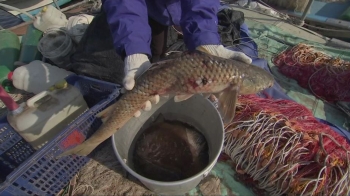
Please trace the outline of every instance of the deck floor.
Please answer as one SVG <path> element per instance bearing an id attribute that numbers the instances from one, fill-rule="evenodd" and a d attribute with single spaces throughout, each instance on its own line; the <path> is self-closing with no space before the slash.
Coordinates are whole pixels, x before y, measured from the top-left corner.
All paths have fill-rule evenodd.
<path id="1" fill-rule="evenodd" d="M 75 191 L 75 195 L 87 195 L 92 193 L 98 195 L 108 194 L 109 195 L 119 195 L 123 194 L 134 195 L 153 194 L 149 191 L 132 176 L 126 174 L 124 169 L 120 165 L 115 156 L 111 144 L 111 140 L 107 140 L 92 156 L 92 160 L 79 172 Z M 307 30 L 287 23 L 277 18 L 261 14 L 242 8 L 237 8 L 235 9 L 244 12 L 246 21 L 249 27 L 249 21 L 253 21 L 261 23 L 274 25 L 302 38 L 306 38 L 311 41 L 326 45 L 330 43 L 330 39 L 316 33 L 313 33 Z M 210 176 L 199 185 L 202 195 L 220 195 L 219 185 L 218 180 Z M 206 185 L 211 184 L 211 187 Z"/>

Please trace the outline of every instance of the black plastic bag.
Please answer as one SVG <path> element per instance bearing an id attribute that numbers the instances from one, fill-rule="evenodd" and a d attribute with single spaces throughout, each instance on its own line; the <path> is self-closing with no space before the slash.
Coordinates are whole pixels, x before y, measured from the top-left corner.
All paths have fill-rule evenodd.
<path id="1" fill-rule="evenodd" d="M 78 45 L 75 53 L 71 57 L 72 67 L 72 71 L 78 74 L 118 84 L 122 84 L 122 80 L 124 76 L 124 63 L 122 58 L 116 52 L 113 45 L 113 40 L 108 23 L 107 22 L 106 15 L 102 10 L 93 20 L 85 32 L 84 35 Z"/>
<path id="2" fill-rule="evenodd" d="M 240 43 L 240 28 L 241 26 L 244 22 L 244 13 L 240 11 L 236 11 L 231 9 L 226 8 L 218 12 L 217 17 L 218 15 L 218 31 L 220 35 L 222 45 L 226 47 L 227 46 L 232 46 L 232 45 Z"/>

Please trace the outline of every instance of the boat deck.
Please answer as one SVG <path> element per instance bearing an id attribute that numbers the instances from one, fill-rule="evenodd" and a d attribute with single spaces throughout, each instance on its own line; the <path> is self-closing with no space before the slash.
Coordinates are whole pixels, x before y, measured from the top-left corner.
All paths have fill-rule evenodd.
<path id="1" fill-rule="evenodd" d="M 341 19 L 341 15 L 350 7 L 350 3 L 349 1 L 343 2 L 323 2 L 315 0 L 313 3 L 307 16 L 310 19 L 312 19 L 325 22 L 329 19 Z M 301 15 L 303 13 L 295 12 L 293 13 Z"/>
<path id="2" fill-rule="evenodd" d="M 77 175 L 72 181 L 76 181 L 74 191 L 74 195 L 133 195 L 150 195 L 153 193 L 148 191 L 143 185 L 132 176 L 127 174 L 118 161 L 114 154 L 111 140 L 107 140 L 91 154 L 91 161 L 83 167 Z M 268 47 L 264 44 L 268 42 L 274 44 L 275 50 L 271 53 L 275 53 L 281 52 L 282 48 L 300 42 L 306 42 L 316 44 L 326 48 L 332 46 L 339 48 L 350 48 L 349 44 L 334 39 L 330 39 L 312 31 L 290 24 L 278 18 L 243 8 L 233 7 L 233 9 L 241 11 L 245 14 L 245 21 L 253 35 L 251 35 L 258 45 L 261 58 L 265 58 L 270 63 L 270 58 L 272 54 L 267 54 L 267 52 L 271 52 L 272 48 L 267 51 Z M 191 191 L 188 195 L 241 195 L 248 196 L 254 194 L 233 178 L 234 172 L 229 164 L 219 161 L 212 171 L 201 183 L 195 190 Z M 336 108 L 329 106 L 322 105 L 316 98 L 309 97 L 307 101 L 315 112 L 322 111 L 327 107 L 327 111 L 331 111 L 333 118 L 346 118 L 343 113 L 339 112 Z M 290 90 L 288 95 L 300 97 L 302 93 L 294 93 Z M 287 88 L 289 84 L 282 83 L 283 87 Z M 265 38 L 269 36 L 275 38 L 268 40 Z M 327 119 L 329 115 L 321 113 Z M 284 32 L 288 32 L 289 36 L 285 36 Z M 268 36 L 262 36 L 266 31 Z"/>
<path id="3" fill-rule="evenodd" d="M 119 195 L 123 194 L 138 195 L 144 194 L 147 195 L 151 193 L 131 175 L 126 174 L 114 155 L 111 140 L 107 140 L 101 147 L 92 154 L 93 159 L 82 169 L 78 175 L 75 194 L 81 195 L 91 193 L 101 195 L 106 194 L 113 195 L 117 194 Z M 246 196 L 250 195 L 254 195 L 251 191 L 247 189 L 233 178 L 234 172 L 231 168 L 231 166 L 224 162 L 218 162 L 210 174 L 195 190 L 191 191 L 188 195 L 238 195 L 236 196 L 242 195 Z M 257 29 L 276 27 L 295 36 L 323 46 L 337 45 L 339 47 L 344 47 L 344 45 L 338 44 L 333 40 L 303 28 L 298 27 L 287 23 L 277 18 L 242 8 L 237 8 L 233 8 L 242 11 L 245 15 L 246 23 L 252 31 L 252 35 L 256 35 L 259 30 Z M 315 102 L 319 102 L 316 98 L 311 100 Z M 259 46 L 259 39 L 255 38 Z M 282 42 L 288 42 L 288 40 L 282 40 Z M 261 48 L 265 48 L 263 45 Z"/>

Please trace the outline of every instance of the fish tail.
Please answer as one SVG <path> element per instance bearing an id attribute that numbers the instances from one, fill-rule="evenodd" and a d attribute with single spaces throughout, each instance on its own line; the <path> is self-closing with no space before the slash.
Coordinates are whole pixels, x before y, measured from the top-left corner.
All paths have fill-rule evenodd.
<path id="1" fill-rule="evenodd" d="M 86 140 L 82 143 L 75 147 L 71 149 L 66 151 L 58 156 L 58 158 L 61 157 L 71 155 L 85 156 L 89 155 L 92 151 L 106 139 L 113 135 L 114 131 L 110 131 L 111 127 L 115 127 L 113 126 L 112 126 L 110 120 L 111 120 L 111 116 L 115 115 L 116 111 L 114 111 L 115 107 L 117 107 L 117 102 L 107 108 L 96 115 L 97 118 L 101 119 L 102 123 L 102 125 L 90 138 Z"/>
<path id="2" fill-rule="evenodd" d="M 57 158 L 59 158 L 70 155 L 86 156 L 90 154 L 100 143 L 95 142 L 91 142 L 87 140 L 75 147 L 71 149 L 66 151 L 58 156 Z"/>

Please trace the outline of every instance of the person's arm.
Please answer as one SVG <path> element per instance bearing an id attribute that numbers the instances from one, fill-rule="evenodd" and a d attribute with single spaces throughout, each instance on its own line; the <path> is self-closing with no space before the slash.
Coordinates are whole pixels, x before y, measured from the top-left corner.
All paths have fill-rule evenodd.
<path id="1" fill-rule="evenodd" d="M 226 49 L 221 43 L 220 36 L 218 32 L 218 19 L 217 14 L 220 4 L 219 0 L 182 0 L 181 2 L 182 14 L 180 23 L 183 33 L 184 37 L 184 41 L 189 51 L 198 50 L 217 56 L 224 58 L 238 60 L 250 64 L 252 61 L 252 59 L 241 52 L 237 52 L 230 50 Z"/>
<path id="2" fill-rule="evenodd" d="M 136 78 L 138 74 L 142 73 L 151 66 L 148 57 L 151 57 L 150 40 L 151 42 L 151 29 L 148 23 L 147 7 L 144 0 L 102 0 L 103 5 L 103 9 L 106 13 L 107 17 L 107 21 L 109 25 L 113 39 L 115 50 L 124 60 L 125 67 L 124 68 L 124 74 L 123 85 L 126 90 L 130 90 L 134 88 Z M 155 104 L 159 102 L 159 96 L 155 96 L 154 98 L 146 102 L 143 109 L 146 110 L 151 110 L 151 101 Z M 140 116 L 141 111 L 137 111 L 134 115 L 136 117 Z"/>
<path id="3" fill-rule="evenodd" d="M 198 46 L 203 45 L 220 45 L 220 37 L 218 33 L 218 19 L 217 14 L 220 4 L 219 0 L 181 0 L 181 7 L 182 11 L 181 16 L 180 25 L 184 35 L 184 41 L 186 45 L 189 50 L 195 50 Z"/>
<path id="4" fill-rule="evenodd" d="M 110 27 L 111 32 L 114 42 L 114 46 L 117 53 L 123 57 L 129 56 L 135 54 L 143 54 L 151 56 L 150 44 L 151 38 L 151 30 L 148 24 L 148 19 L 147 8 L 145 0 L 102 0 L 103 9 L 106 13 L 107 17 L 107 21 Z"/>

